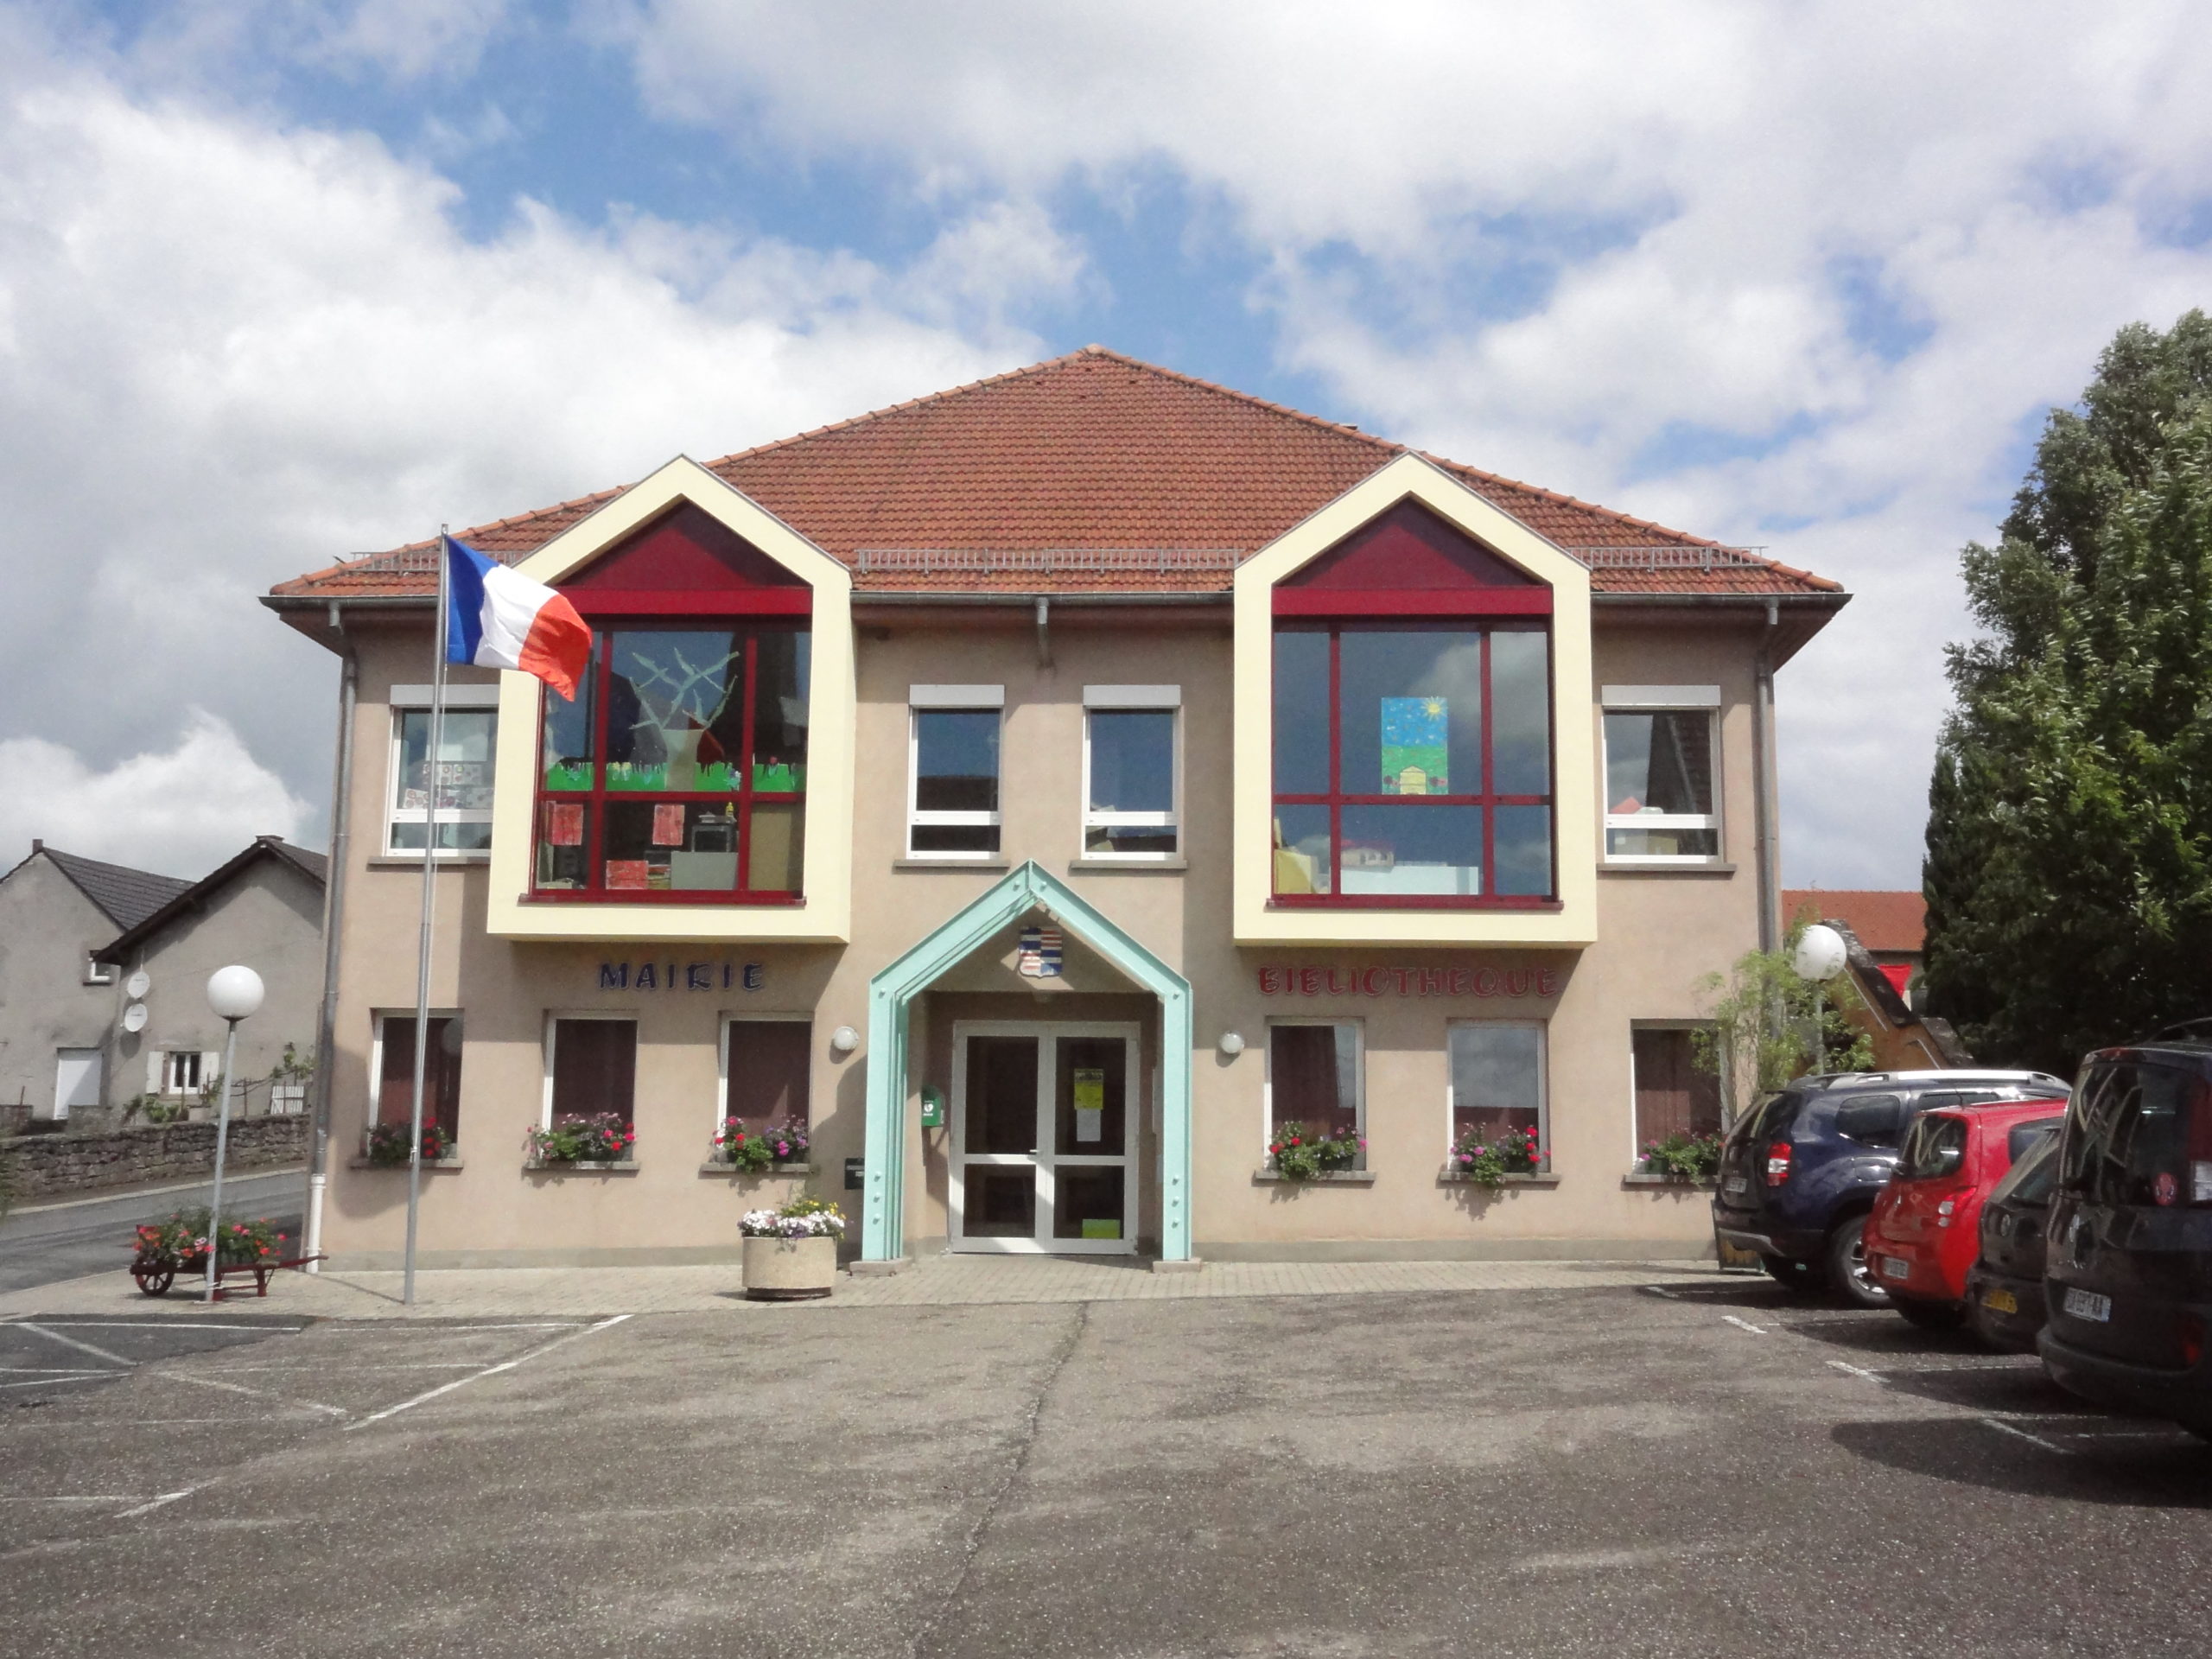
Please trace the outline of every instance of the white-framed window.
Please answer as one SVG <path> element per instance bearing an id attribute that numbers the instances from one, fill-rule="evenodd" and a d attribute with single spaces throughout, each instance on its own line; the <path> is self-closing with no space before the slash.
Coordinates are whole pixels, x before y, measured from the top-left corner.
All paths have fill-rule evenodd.
<path id="1" fill-rule="evenodd" d="M 541 1127 L 550 1128 L 564 1117 L 588 1118 L 609 1113 L 633 1123 L 638 1022 L 632 1014 L 585 1011 L 548 1014 L 546 1020 L 543 1091 Z"/>
<path id="2" fill-rule="evenodd" d="M 1264 1144 L 1272 1141 L 1281 1125 L 1294 1122 L 1319 1135 L 1364 1136 L 1363 1034 L 1360 1021 L 1292 1018 L 1269 1020 L 1265 1084 Z"/>
<path id="3" fill-rule="evenodd" d="M 219 1070 L 219 1058 L 214 1052 L 180 1049 L 158 1051 L 153 1057 L 155 1091 L 165 1095 L 196 1095 L 214 1080 Z"/>
<path id="4" fill-rule="evenodd" d="M 805 1014 L 724 1014 L 721 1023 L 716 1126 L 732 1117 L 760 1126 L 785 1122 L 809 1122 L 810 1114 L 812 1023 Z"/>
<path id="5" fill-rule="evenodd" d="M 1001 741 L 1004 699 L 1003 686 L 975 684 L 918 685 L 910 688 L 908 850 L 910 856 L 952 860 L 995 860 L 1001 849 Z"/>
<path id="6" fill-rule="evenodd" d="M 83 972 L 83 983 L 88 986 L 106 986 L 115 984 L 118 970 L 116 964 L 100 962 L 88 951 Z"/>
<path id="7" fill-rule="evenodd" d="M 1087 685 L 1084 690 L 1083 779 L 1084 808 L 1083 850 L 1085 859 L 1140 862 L 1171 860 L 1181 851 L 1179 834 L 1180 759 L 1179 685 Z"/>
<path id="8" fill-rule="evenodd" d="M 493 817 L 498 686 L 469 684 L 447 686 L 436 772 L 438 855 L 477 858 L 488 855 Z M 399 685 L 391 692 L 392 731 L 384 852 L 386 855 L 421 855 L 430 811 L 431 769 L 429 761 L 432 689 L 427 685 Z"/>
<path id="9" fill-rule="evenodd" d="M 1722 852 L 1719 800 L 1719 688 L 1715 686 L 1607 686 L 1602 688 L 1605 784 L 1605 858 L 1611 863 L 1678 864 L 1717 862 Z"/>
<path id="10" fill-rule="evenodd" d="M 1447 1147 L 1471 1135 L 1487 1139 L 1506 1131 L 1520 1133 L 1534 1128 L 1548 1167 L 1550 1141 L 1548 1117 L 1546 1028 L 1541 1021 L 1472 1020 L 1448 1024 Z"/>

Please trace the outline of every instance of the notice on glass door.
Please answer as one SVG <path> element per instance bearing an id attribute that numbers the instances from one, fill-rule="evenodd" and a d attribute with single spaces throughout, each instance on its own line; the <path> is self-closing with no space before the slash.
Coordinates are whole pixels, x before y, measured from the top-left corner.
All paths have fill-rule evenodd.
<path id="1" fill-rule="evenodd" d="M 1076 1139 L 1078 1143 L 1097 1143 L 1103 1140 L 1103 1123 L 1105 1089 L 1105 1071 L 1102 1068 L 1077 1068 L 1072 1070 L 1072 1084 L 1076 1123 Z"/>

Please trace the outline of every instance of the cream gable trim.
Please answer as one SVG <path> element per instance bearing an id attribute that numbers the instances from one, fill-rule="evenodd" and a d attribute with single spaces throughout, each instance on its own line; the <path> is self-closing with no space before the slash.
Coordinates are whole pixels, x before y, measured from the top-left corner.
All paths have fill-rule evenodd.
<path id="1" fill-rule="evenodd" d="M 807 583 L 812 590 L 808 775 L 804 848 L 804 903 L 791 906 L 527 903 L 538 741 L 538 682 L 512 671 L 500 674 L 496 787 L 486 930 L 492 936 L 521 939 L 847 943 L 850 929 L 857 699 L 849 571 L 835 557 L 702 466 L 680 455 L 562 534 L 515 568 L 535 581 L 557 582 L 681 501 L 697 506 Z"/>
<path id="2" fill-rule="evenodd" d="M 1407 454 L 1389 463 L 1246 560 L 1235 576 L 1233 824 L 1233 922 L 1238 944 L 1583 946 L 1596 943 L 1597 791 L 1589 575 L 1579 561 L 1433 464 Z M 1272 904 L 1272 598 L 1274 587 L 1356 531 L 1410 497 L 1552 588 L 1555 837 L 1559 909 L 1542 911 L 1276 908 Z"/>

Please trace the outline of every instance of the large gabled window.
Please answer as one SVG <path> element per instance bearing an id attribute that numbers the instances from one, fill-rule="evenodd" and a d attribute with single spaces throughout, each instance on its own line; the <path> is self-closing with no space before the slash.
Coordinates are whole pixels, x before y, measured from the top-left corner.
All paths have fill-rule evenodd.
<path id="1" fill-rule="evenodd" d="M 1550 590 L 1414 502 L 1403 502 L 1277 587 L 1274 598 L 1272 889 L 1275 904 L 1382 907 L 1530 906 L 1555 897 Z"/>
<path id="2" fill-rule="evenodd" d="M 591 668 L 574 702 L 545 692 L 534 883 L 537 894 L 639 900 L 773 899 L 796 898 L 802 887 L 810 639 L 804 625 L 775 619 L 739 622 L 658 621 L 595 630 Z"/>

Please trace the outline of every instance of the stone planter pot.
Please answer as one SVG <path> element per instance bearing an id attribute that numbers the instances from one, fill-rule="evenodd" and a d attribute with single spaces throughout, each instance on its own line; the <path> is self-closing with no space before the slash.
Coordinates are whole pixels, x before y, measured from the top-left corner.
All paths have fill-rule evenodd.
<path id="1" fill-rule="evenodd" d="M 746 1296 L 753 1300 L 781 1300 L 825 1298 L 832 1294 L 836 1268 L 836 1240 L 832 1237 L 781 1238 L 748 1236 L 742 1238 L 742 1273 Z"/>

